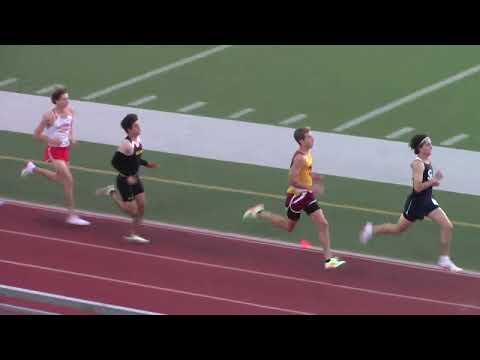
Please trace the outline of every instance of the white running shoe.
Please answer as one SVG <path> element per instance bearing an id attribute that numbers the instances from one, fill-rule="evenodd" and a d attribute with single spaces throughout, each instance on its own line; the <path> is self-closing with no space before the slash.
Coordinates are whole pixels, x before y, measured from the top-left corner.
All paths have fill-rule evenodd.
<path id="1" fill-rule="evenodd" d="M 372 238 L 373 234 L 373 227 L 372 223 L 368 222 L 367 222 L 360 233 L 359 239 L 362 244 L 366 245 L 371 238 Z"/>
<path id="2" fill-rule="evenodd" d="M 442 268 L 452 272 L 459 272 L 463 271 L 463 269 L 457 266 L 448 258 L 446 259 L 440 259 L 437 264 Z"/>
<path id="3" fill-rule="evenodd" d="M 36 166 L 32 161 L 28 161 L 26 165 L 22 170 L 20 175 L 22 176 L 20 177 L 24 177 L 28 175 L 33 174 L 33 170 L 34 170 Z"/>
<path id="4" fill-rule="evenodd" d="M 98 196 L 110 196 L 112 192 L 116 191 L 115 186 L 113 185 L 109 185 L 103 188 L 97 189 L 95 193 Z"/>
<path id="5" fill-rule="evenodd" d="M 150 243 L 150 240 L 148 240 L 139 236 L 135 234 L 132 234 L 124 237 L 127 241 L 137 243 L 143 244 L 147 244 Z"/>
<path id="6" fill-rule="evenodd" d="M 86 226 L 90 225 L 90 222 L 80 218 L 78 215 L 71 215 L 67 217 L 66 221 L 68 224 L 82 226 Z"/>
<path id="7" fill-rule="evenodd" d="M 246 211 L 245 212 L 243 216 L 243 221 L 247 220 L 248 219 L 256 219 L 259 212 L 263 211 L 264 210 L 264 206 L 262 203 L 251 208 Z"/>

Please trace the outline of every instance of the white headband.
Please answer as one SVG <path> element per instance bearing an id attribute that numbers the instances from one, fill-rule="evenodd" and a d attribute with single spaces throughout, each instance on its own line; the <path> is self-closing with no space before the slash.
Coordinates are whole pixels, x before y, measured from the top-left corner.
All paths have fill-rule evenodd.
<path id="1" fill-rule="evenodd" d="M 424 143 L 428 141 L 429 142 L 431 143 L 431 141 L 430 137 L 427 137 L 425 138 L 420 142 L 419 147 L 423 145 Z"/>

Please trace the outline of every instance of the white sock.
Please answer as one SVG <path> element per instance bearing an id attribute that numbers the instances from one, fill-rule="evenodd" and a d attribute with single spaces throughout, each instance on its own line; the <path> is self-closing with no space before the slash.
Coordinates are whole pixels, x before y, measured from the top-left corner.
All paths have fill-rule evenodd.
<path id="1" fill-rule="evenodd" d="M 449 256 L 440 256 L 439 260 L 441 261 L 439 262 L 446 262 L 450 261 L 450 260 Z"/>

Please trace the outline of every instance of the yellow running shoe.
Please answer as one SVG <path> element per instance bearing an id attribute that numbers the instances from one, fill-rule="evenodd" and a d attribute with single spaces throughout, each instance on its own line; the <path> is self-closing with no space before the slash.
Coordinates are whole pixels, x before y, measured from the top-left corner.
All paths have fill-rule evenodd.
<path id="1" fill-rule="evenodd" d="M 336 257 L 331 257 L 333 258 L 330 258 L 329 262 L 325 262 L 325 269 L 332 269 L 337 268 L 346 263 L 346 261 L 342 260 L 340 260 Z"/>

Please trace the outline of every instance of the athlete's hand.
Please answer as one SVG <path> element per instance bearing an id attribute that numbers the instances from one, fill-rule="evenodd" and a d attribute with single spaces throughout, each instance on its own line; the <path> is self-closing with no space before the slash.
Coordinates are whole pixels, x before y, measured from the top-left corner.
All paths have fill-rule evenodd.
<path id="1" fill-rule="evenodd" d="M 158 164 L 153 162 L 149 162 L 146 166 L 148 168 L 157 168 L 158 166 Z"/>
<path id="2" fill-rule="evenodd" d="M 436 172 L 434 176 L 434 178 L 440 181 L 443 179 L 444 175 L 442 171 L 440 170 L 436 171 Z"/>
<path id="3" fill-rule="evenodd" d="M 433 188 L 434 187 L 438 187 L 440 184 L 440 180 L 438 180 L 435 176 L 434 179 L 431 180 Z"/>
<path id="4" fill-rule="evenodd" d="M 137 179 L 136 176 L 131 176 L 127 177 L 127 183 L 130 185 L 135 185 L 137 183 Z"/>
<path id="5" fill-rule="evenodd" d="M 312 187 L 312 191 L 314 195 L 319 195 L 317 194 L 323 195 L 324 193 L 324 188 L 323 184 L 314 184 Z"/>

